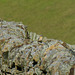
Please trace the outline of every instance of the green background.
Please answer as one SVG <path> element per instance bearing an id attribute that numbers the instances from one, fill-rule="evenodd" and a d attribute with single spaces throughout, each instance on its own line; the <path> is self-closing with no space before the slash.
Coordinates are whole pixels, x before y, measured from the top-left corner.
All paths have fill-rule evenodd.
<path id="1" fill-rule="evenodd" d="M 22 23 L 28 26 L 28 30 L 33 32 L 37 32 L 36 33 L 41 35 L 42 33 L 42 35 L 52 39 L 56 39 L 64 41 L 70 44 L 75 44 L 75 0 L 0 0 L 0 18 L 1 18 L 7 21 L 11 21 L 22 22 L 24 22 Z"/>

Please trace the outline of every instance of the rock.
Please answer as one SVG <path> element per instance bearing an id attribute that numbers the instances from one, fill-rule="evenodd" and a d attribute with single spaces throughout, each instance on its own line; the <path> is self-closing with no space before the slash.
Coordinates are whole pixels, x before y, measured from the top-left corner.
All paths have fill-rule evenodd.
<path id="1" fill-rule="evenodd" d="M 1 22 L 0 20 L 0 74 L 5 75 L 3 74 L 8 75 L 14 75 L 12 74 L 17 75 L 72 75 L 70 74 L 75 75 L 75 47 L 74 47 L 75 45 L 71 45 L 64 42 L 60 40 L 48 39 L 47 38 L 32 32 L 28 32 L 27 27 L 25 26 L 21 23 L 11 22 L 7 22 L 2 20 Z"/>

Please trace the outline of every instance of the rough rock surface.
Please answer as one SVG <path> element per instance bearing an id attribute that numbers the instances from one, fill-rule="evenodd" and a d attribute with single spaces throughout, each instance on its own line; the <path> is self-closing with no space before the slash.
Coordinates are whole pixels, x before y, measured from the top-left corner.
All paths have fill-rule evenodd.
<path id="1" fill-rule="evenodd" d="M 60 40 L 48 39 L 45 37 L 40 36 L 42 35 L 38 35 L 35 33 L 29 32 L 27 31 L 27 27 L 21 23 L 9 22 L 5 22 L 7 21 L 0 20 L 0 75 L 75 75 L 75 45 L 71 45 L 64 42 Z"/>

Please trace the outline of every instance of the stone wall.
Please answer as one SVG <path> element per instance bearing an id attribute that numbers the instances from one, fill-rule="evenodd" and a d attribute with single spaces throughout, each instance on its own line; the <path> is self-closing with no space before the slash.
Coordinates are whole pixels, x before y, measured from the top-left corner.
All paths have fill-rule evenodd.
<path id="1" fill-rule="evenodd" d="M 28 32 L 27 28 L 28 27 L 22 24 L 23 23 L 13 22 L 8 22 L 1 20 L 0 21 L 0 75 L 75 75 L 75 46 L 73 45 L 68 44 L 60 40 L 48 39 L 47 38 L 40 35 L 35 34 L 37 33 Z"/>

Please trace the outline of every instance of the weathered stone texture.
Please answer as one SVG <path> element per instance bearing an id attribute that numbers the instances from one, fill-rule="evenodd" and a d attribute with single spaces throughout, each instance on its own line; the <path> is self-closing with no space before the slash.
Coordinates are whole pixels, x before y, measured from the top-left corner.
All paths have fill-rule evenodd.
<path id="1" fill-rule="evenodd" d="M 75 73 L 75 47 L 74 45 L 70 45 L 60 40 L 48 39 L 45 37 L 41 37 L 43 36 L 38 35 L 35 33 L 29 32 L 27 31 L 27 27 L 22 24 L 23 23 L 8 22 L 4 21 L 0 21 L 0 74 L 3 75 L 72 75 L 70 74 L 74 75 Z M 72 72 L 74 73 L 71 73 Z"/>

